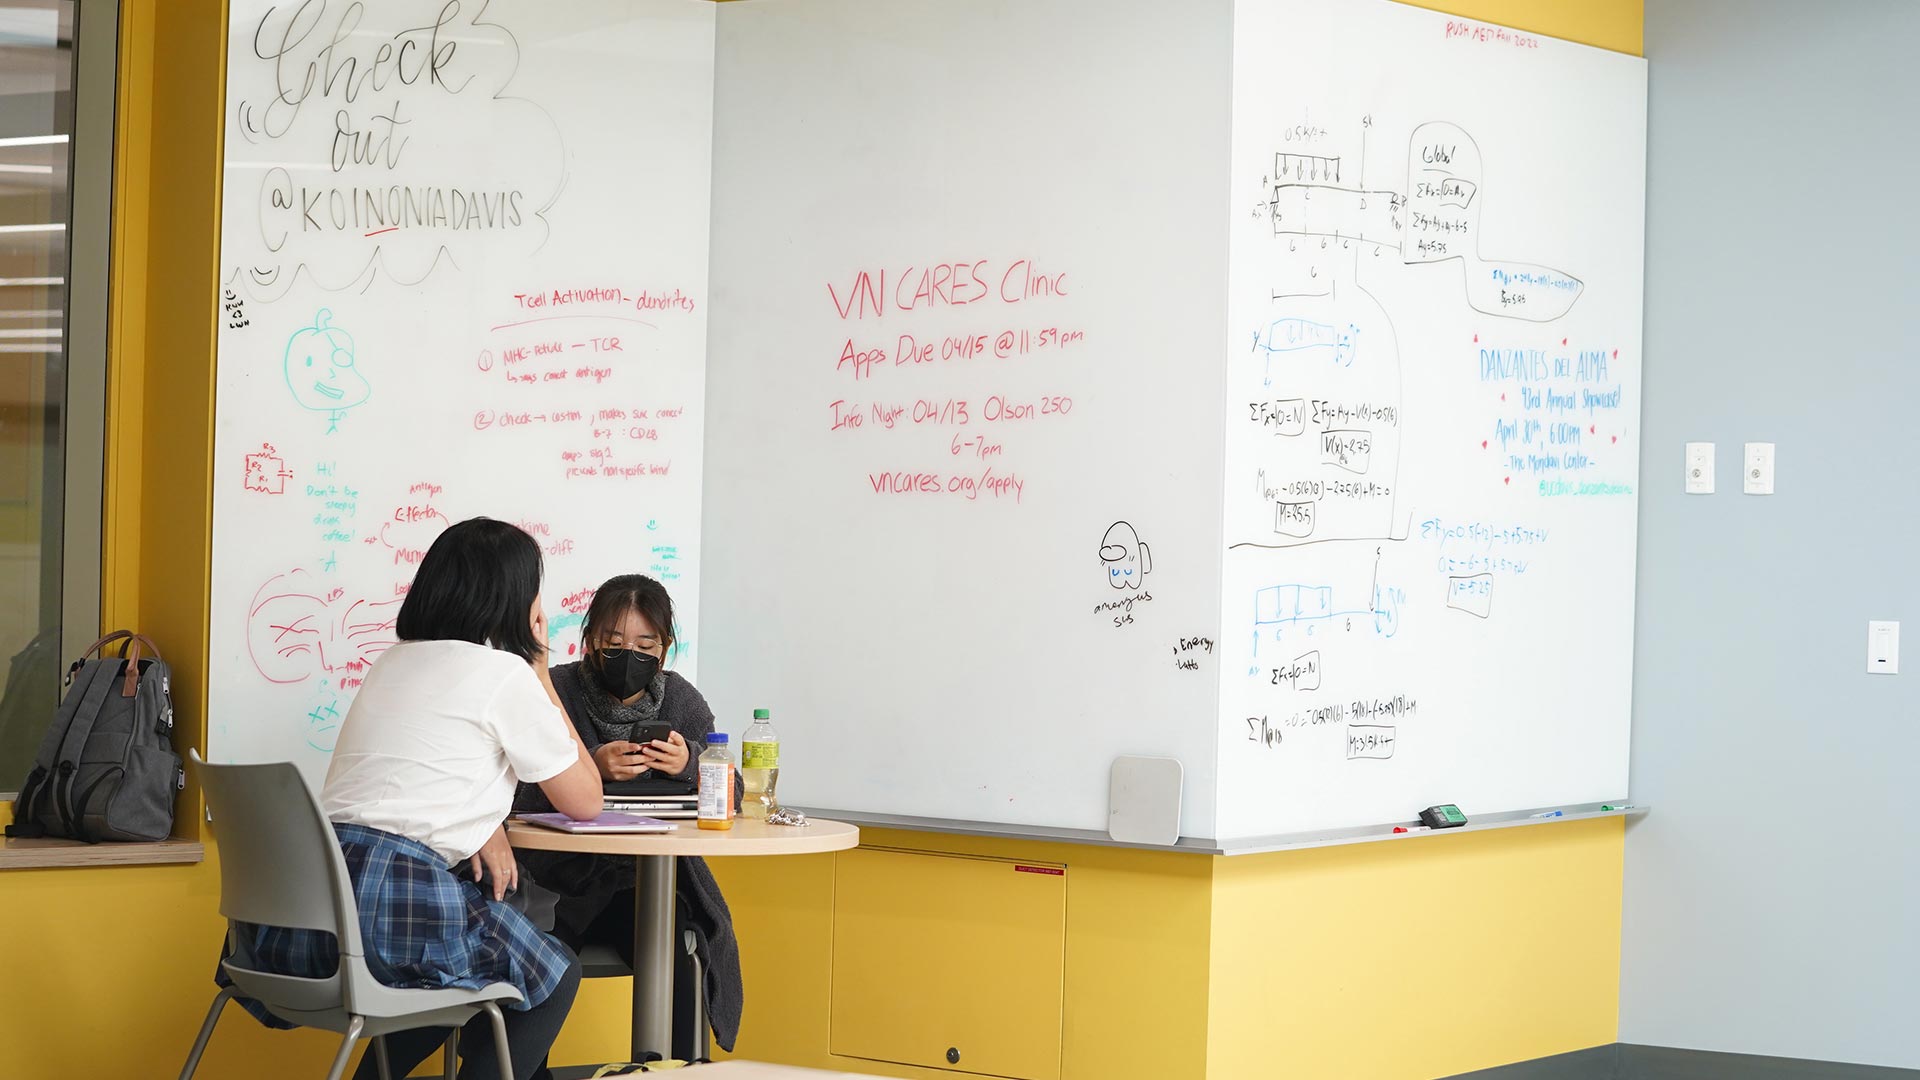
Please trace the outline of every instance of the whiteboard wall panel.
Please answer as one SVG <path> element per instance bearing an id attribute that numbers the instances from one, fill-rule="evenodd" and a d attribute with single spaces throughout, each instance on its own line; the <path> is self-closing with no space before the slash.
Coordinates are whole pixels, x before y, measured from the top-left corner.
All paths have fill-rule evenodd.
<path id="1" fill-rule="evenodd" d="M 1646 64 L 1626 56 L 1377 0 L 1243 0 L 1237 4 L 1233 61 L 1232 276 L 1226 368 L 1220 835 L 1289 833 L 1406 820 L 1424 806 L 1454 801 L 1470 815 L 1621 797 L 1627 790 L 1639 431 Z"/>
<path id="2" fill-rule="evenodd" d="M 682 609 L 680 668 L 692 669 L 700 650 L 697 588 L 704 414 L 713 6 L 696 2 L 486 3 L 233 0 L 230 11 L 216 444 L 209 748 L 215 761 L 296 760 L 316 782 L 366 666 L 394 641 L 394 618 L 424 550 L 448 523 L 481 514 L 521 523 L 542 545 L 556 661 L 577 653 L 579 623 L 592 588 L 612 573 L 647 569 L 666 579 Z"/>
<path id="3" fill-rule="evenodd" d="M 1225 268 L 1228 7 L 1147 2 L 938 3 L 830 2 L 725 4 L 720 14 L 715 151 L 715 279 L 706 543 L 707 693 L 726 718 L 768 705 L 784 740 L 781 797 L 808 805 L 999 822 L 1105 828 L 1107 774 L 1114 753 L 1174 755 L 1186 765 L 1184 821 L 1210 831 L 1217 679 L 1178 645 L 1212 639 L 1219 617 L 1220 517 L 1218 412 Z"/>

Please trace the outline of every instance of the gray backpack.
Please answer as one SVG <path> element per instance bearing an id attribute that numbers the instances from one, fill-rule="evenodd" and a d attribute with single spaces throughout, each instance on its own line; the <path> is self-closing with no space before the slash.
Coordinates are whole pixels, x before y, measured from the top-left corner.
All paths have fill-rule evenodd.
<path id="1" fill-rule="evenodd" d="M 169 669 L 150 639 L 122 629 L 97 641 L 68 669 L 66 695 L 41 743 L 35 763 L 14 804 L 14 822 L 5 832 L 14 837 L 57 836 L 86 842 L 163 840 L 171 834 L 176 793 L 185 785 L 180 757 L 171 750 L 172 712 Z M 119 656 L 107 656 L 105 647 L 119 642 Z"/>

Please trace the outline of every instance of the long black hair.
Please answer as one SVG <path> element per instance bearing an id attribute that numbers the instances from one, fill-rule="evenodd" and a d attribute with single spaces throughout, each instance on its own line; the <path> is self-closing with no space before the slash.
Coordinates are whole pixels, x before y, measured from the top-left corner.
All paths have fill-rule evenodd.
<path id="1" fill-rule="evenodd" d="M 543 564 L 539 545 L 529 534 L 512 524 L 479 516 L 453 525 L 437 536 L 423 558 L 399 613 L 396 629 L 401 641 L 460 640 L 490 646 L 529 661 L 544 653 L 547 643 L 536 640 L 529 616 L 542 584 Z"/>
<path id="2" fill-rule="evenodd" d="M 653 626 L 660 640 L 664 657 L 671 658 L 674 644 L 674 612 L 671 597 L 663 585 L 654 578 L 639 574 L 626 574 L 609 579 L 597 589 L 588 609 L 582 631 L 583 642 L 588 649 L 596 648 L 598 640 L 621 616 L 631 611 L 637 613 Z"/>

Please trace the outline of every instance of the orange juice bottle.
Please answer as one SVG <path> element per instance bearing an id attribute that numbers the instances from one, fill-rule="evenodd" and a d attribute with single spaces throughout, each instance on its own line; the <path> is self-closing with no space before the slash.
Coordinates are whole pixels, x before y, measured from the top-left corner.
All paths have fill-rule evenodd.
<path id="1" fill-rule="evenodd" d="M 725 734 L 716 732 L 707 737 L 707 747 L 698 760 L 697 826 L 701 829 L 732 829 L 734 813 L 734 775 L 735 763 Z"/>

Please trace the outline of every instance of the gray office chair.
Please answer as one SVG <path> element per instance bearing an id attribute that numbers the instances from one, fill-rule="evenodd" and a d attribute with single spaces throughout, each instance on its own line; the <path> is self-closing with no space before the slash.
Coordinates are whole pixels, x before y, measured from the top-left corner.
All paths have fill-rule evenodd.
<path id="1" fill-rule="evenodd" d="M 366 965 L 352 884 L 333 828 L 293 764 L 210 765 L 190 750 L 190 760 L 203 785 L 218 844 L 221 884 L 220 913 L 229 920 L 230 942 L 238 934 L 237 923 L 326 931 L 336 935 L 341 960 L 334 975 L 313 980 L 248 969 L 231 956 L 221 964 L 235 986 L 223 988 L 213 1001 L 179 1079 L 191 1080 L 226 1002 L 238 995 L 254 999 L 285 1021 L 344 1035 L 326 1080 L 340 1080 L 357 1040 L 372 1037 L 382 1078 L 392 1080 L 381 1035 L 421 1027 L 459 1028 L 481 1011 L 489 1015 L 503 1080 L 512 1080 L 506 1029 L 499 1003 L 521 1000 L 519 990 L 505 983 L 481 989 L 398 989 L 378 983 Z M 455 1039 L 447 1040 L 446 1080 L 455 1078 Z"/>

